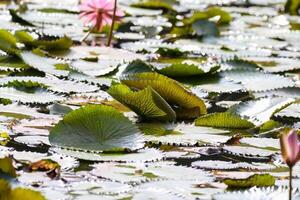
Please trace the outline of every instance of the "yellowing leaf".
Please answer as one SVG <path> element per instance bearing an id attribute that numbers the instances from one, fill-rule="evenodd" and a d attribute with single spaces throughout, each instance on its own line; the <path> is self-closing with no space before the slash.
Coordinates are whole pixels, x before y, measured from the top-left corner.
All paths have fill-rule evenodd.
<path id="1" fill-rule="evenodd" d="M 214 113 L 203 116 L 195 120 L 195 125 L 200 126 L 205 126 L 221 128 L 250 128 L 254 127 L 254 124 L 251 123 L 244 119 L 243 119 L 236 115 L 232 113 L 226 112 L 222 113 Z"/>
<path id="2" fill-rule="evenodd" d="M 17 176 L 16 173 L 15 169 L 12 163 L 12 159 L 7 157 L 0 159 L 0 174 L 1 172 L 9 175 L 13 177 L 16 177 Z"/>
<path id="3" fill-rule="evenodd" d="M 15 188 L 11 193 L 10 200 L 46 200 L 46 198 L 39 192 L 28 189 L 19 188 Z"/>
<path id="4" fill-rule="evenodd" d="M 130 88 L 125 85 L 121 84 L 116 84 L 109 89 L 108 93 L 116 99 L 130 108 L 138 114 L 147 119 L 156 119 L 174 121 L 176 117 L 175 113 L 167 102 L 154 90 L 150 86 L 140 91 L 134 92 L 130 90 Z"/>
<path id="5" fill-rule="evenodd" d="M 143 89 L 150 86 L 162 97 L 169 103 L 183 108 L 189 109 L 197 107 L 199 108 L 202 115 L 207 113 L 206 107 L 203 100 L 198 97 L 190 91 L 183 86 L 178 82 L 165 76 L 161 75 L 157 73 L 149 72 L 144 73 L 130 74 L 123 77 L 121 81 L 130 87 L 134 88 Z"/>

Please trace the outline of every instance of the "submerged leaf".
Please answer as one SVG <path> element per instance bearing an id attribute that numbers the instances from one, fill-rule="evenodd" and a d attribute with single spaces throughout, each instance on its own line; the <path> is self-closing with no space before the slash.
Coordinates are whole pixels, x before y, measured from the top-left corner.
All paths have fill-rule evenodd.
<path id="1" fill-rule="evenodd" d="M 223 113 L 214 113 L 203 116 L 195 120 L 195 125 L 200 126 L 220 127 L 221 128 L 253 128 L 254 126 L 254 124 L 246 120 L 239 117 L 239 116 L 229 112 L 225 112 Z"/>
<path id="2" fill-rule="evenodd" d="M 162 120 L 175 121 L 176 117 L 175 113 L 166 101 L 154 90 L 150 86 L 140 91 L 134 92 L 130 90 L 130 88 L 125 85 L 121 84 L 114 84 L 108 91 L 109 94 L 122 103 L 123 103 L 145 119 L 158 119 Z"/>
<path id="3" fill-rule="evenodd" d="M 194 30 L 197 36 L 204 37 L 216 37 L 220 35 L 220 34 L 219 30 L 215 23 L 210 21 L 204 20 L 198 20 L 193 23 L 192 27 Z"/>
<path id="4" fill-rule="evenodd" d="M 90 105 L 68 113 L 50 132 L 49 139 L 52 145 L 73 149 L 82 150 L 100 151 L 122 149 L 126 149 L 135 150 L 143 147 L 143 137 L 137 127 L 130 122 L 128 118 L 125 117 L 115 109 L 111 107 L 100 105 Z"/>
<path id="5" fill-rule="evenodd" d="M 273 186 L 275 183 L 275 179 L 272 175 L 266 174 L 256 174 L 244 179 L 225 179 L 224 182 L 230 188 L 243 188 L 258 187 L 262 187 Z"/>
<path id="6" fill-rule="evenodd" d="M 202 99 L 201 99 L 185 88 L 178 82 L 174 80 L 164 76 L 157 73 L 141 73 L 129 75 L 122 77 L 122 82 L 129 86 L 134 88 L 143 89 L 150 86 L 156 91 L 170 104 L 180 106 L 180 107 L 189 109 L 197 107 L 199 108 L 202 115 L 207 113 L 206 107 Z"/>

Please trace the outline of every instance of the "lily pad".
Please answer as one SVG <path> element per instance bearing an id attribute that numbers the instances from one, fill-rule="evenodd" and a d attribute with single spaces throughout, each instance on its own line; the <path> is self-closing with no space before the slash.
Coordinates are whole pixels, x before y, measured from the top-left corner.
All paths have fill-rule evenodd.
<path id="1" fill-rule="evenodd" d="M 240 117 L 239 116 L 229 112 L 225 112 L 223 113 L 214 113 L 203 116 L 195 120 L 195 124 L 198 126 L 208 126 L 222 128 L 242 128 L 240 129 L 247 128 L 253 128 L 254 126 L 254 124 Z"/>
<path id="2" fill-rule="evenodd" d="M 134 125 L 125 117 L 115 109 L 111 107 L 99 105 L 90 105 L 68 113 L 50 132 L 49 139 L 52 145 L 76 150 L 87 150 L 99 152 L 106 150 L 126 149 L 135 150 L 143 147 L 143 138 L 138 128 Z"/>
<path id="3" fill-rule="evenodd" d="M 225 178 L 224 183 L 228 185 L 229 188 L 248 188 L 256 186 L 259 187 L 264 187 L 273 186 L 275 183 L 275 178 L 272 176 L 268 174 L 256 174 L 252 176 L 251 176 L 246 179 L 226 179 Z"/>

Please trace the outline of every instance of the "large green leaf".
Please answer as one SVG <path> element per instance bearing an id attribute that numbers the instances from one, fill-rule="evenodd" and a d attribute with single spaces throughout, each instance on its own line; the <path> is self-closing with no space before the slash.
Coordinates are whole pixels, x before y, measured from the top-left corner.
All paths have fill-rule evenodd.
<path id="1" fill-rule="evenodd" d="M 176 115 L 170 106 L 157 92 L 150 87 L 150 86 L 140 91 L 135 92 L 130 90 L 130 88 L 125 85 L 121 84 L 114 84 L 107 92 L 116 99 L 130 108 L 145 119 L 156 119 L 172 121 L 176 120 Z"/>
<path id="2" fill-rule="evenodd" d="M 200 110 L 200 114 L 206 114 L 207 112 L 206 107 L 202 99 L 201 99 L 188 90 L 184 87 L 178 82 L 174 80 L 160 74 L 151 72 L 147 72 L 143 73 L 140 73 L 128 75 L 122 77 L 122 82 L 129 86 L 134 88 L 143 89 L 150 86 L 162 96 L 168 103 L 188 109 L 197 107 Z"/>
<path id="3" fill-rule="evenodd" d="M 191 59 L 183 59 L 178 62 L 175 61 L 174 63 L 166 64 L 161 64 L 164 66 L 158 70 L 160 73 L 170 77 L 179 77 L 192 76 L 201 75 L 207 73 L 212 73 L 218 70 L 220 67 L 216 62 L 206 61 L 200 61 L 202 62 L 195 61 Z"/>
<path id="4" fill-rule="evenodd" d="M 15 36 L 19 42 L 23 43 L 27 46 L 33 48 L 39 48 L 47 50 L 68 50 L 72 45 L 72 40 L 66 36 L 58 39 L 52 40 L 44 40 L 34 39 L 28 32 L 22 31 L 16 31 Z"/>
<path id="5" fill-rule="evenodd" d="M 129 119 L 125 117 L 115 109 L 111 107 L 100 105 L 90 105 L 68 113 L 50 132 L 49 139 L 52 145 L 73 149 L 84 150 L 99 151 L 119 149 L 129 149 L 134 150 L 143 147 L 143 137 L 140 133 L 139 129 L 129 121 Z"/>
<path id="6" fill-rule="evenodd" d="M 275 179 L 272 175 L 266 174 L 256 174 L 244 179 L 225 179 L 224 182 L 230 188 L 243 188 L 258 187 L 262 187 L 273 186 L 275 183 Z"/>
<path id="7" fill-rule="evenodd" d="M 223 113 L 214 113 L 203 116 L 195 120 L 195 125 L 200 126 L 218 127 L 221 128 L 250 128 L 254 127 L 254 124 L 246 120 L 239 117 L 239 116 L 229 112 L 225 112 Z"/>
<path id="8" fill-rule="evenodd" d="M 1 29 L 0 30 L 0 50 L 1 50 L 9 54 L 15 54 L 17 50 L 17 44 L 16 46 L 17 41 L 15 37 L 9 32 L 7 30 Z"/>

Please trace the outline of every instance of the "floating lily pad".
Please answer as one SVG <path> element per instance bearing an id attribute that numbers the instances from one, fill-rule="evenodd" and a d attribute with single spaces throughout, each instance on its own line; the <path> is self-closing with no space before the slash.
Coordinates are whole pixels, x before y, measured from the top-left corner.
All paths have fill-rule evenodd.
<path id="1" fill-rule="evenodd" d="M 134 125 L 125 117 L 115 109 L 107 106 L 94 105 L 90 105 L 68 113 L 51 131 L 49 137 L 51 144 L 58 146 L 76 150 L 88 150 L 101 152 L 105 150 L 122 149 L 128 149 L 135 150 L 143 147 L 143 138 L 138 128 Z"/>
<path id="2" fill-rule="evenodd" d="M 256 186 L 259 187 L 264 187 L 273 186 L 275 183 L 275 178 L 272 176 L 268 174 L 257 174 L 250 177 L 246 179 L 226 179 L 225 178 L 224 183 L 227 184 L 229 188 L 248 188 Z"/>
<path id="3" fill-rule="evenodd" d="M 61 64 L 63 62 L 61 61 L 49 58 L 39 56 L 31 52 L 22 52 L 21 55 L 22 58 L 25 63 L 34 68 L 40 71 L 54 75 L 59 77 L 63 76 L 67 76 L 69 73 L 69 71 L 62 69 L 64 70 L 61 70 L 57 69 L 57 64 Z"/>
<path id="4" fill-rule="evenodd" d="M 254 124 L 244 119 L 243 119 L 237 115 L 229 112 L 226 112 L 222 113 L 215 113 L 206 115 L 199 118 L 195 120 L 195 124 L 198 126 L 206 126 L 222 128 L 253 128 L 254 126 Z"/>

